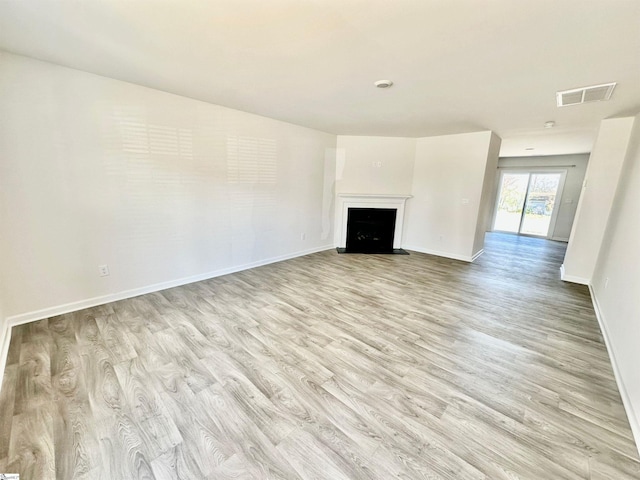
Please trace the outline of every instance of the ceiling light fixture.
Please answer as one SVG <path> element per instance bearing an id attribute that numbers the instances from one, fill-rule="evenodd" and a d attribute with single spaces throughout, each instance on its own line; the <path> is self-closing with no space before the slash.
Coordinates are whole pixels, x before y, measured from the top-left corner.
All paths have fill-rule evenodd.
<path id="1" fill-rule="evenodd" d="M 548 121 L 544 123 L 544 127 L 548 129 L 555 127 L 555 121 Z"/>
<path id="2" fill-rule="evenodd" d="M 379 80 L 373 83 L 378 88 L 385 89 L 390 88 L 393 84 L 394 83 L 390 80 Z"/>

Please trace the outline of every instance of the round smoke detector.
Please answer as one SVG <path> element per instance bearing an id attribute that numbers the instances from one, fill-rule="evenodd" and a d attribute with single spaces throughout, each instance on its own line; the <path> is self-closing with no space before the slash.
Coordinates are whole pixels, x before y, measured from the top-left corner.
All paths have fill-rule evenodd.
<path id="1" fill-rule="evenodd" d="M 390 80 L 379 80 L 373 83 L 378 88 L 384 89 L 389 88 L 393 85 L 393 82 Z"/>

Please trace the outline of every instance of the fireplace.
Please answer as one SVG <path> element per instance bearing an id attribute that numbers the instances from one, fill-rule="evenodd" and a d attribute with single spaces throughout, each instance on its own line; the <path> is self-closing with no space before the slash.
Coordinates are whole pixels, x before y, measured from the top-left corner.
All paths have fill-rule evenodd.
<path id="1" fill-rule="evenodd" d="M 393 243 L 396 219 L 396 209 L 377 208 L 349 208 L 348 213 L 346 246 L 345 253 L 393 253 Z"/>
<path id="2" fill-rule="evenodd" d="M 336 242 L 338 253 L 384 253 L 407 254 L 402 248 L 401 250 L 405 202 L 412 196 L 408 195 L 378 194 L 356 194 L 338 193 L 338 199 L 336 221 Z"/>

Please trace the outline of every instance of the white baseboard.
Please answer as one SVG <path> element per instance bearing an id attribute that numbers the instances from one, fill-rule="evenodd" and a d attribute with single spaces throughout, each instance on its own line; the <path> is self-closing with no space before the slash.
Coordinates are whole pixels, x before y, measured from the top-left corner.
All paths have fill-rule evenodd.
<path id="1" fill-rule="evenodd" d="M 473 262 L 478 258 L 484 253 L 484 249 L 479 250 L 477 253 L 472 256 L 471 261 L 472 262 Z"/>
<path id="2" fill-rule="evenodd" d="M 639 419 L 636 415 L 630 398 L 622 380 L 612 344 L 608 332 L 604 316 L 600 308 L 594 291 L 592 285 L 588 285 L 591 296 L 594 309 L 605 343 L 608 352 L 618 389 L 621 396 L 631 429 L 639 453 L 640 455 L 640 424 Z"/>
<path id="3" fill-rule="evenodd" d="M 562 264 L 560 268 L 561 278 L 561 280 L 568 282 L 580 284 L 585 285 L 590 285 L 590 279 L 588 279 L 580 277 L 568 275 L 565 274 L 564 264 Z"/>
<path id="4" fill-rule="evenodd" d="M 549 239 L 556 241 L 564 242 L 568 242 L 569 240 L 569 238 L 567 237 L 552 237 Z"/>
<path id="5" fill-rule="evenodd" d="M 79 310 L 154 292 L 213 278 L 294 258 L 335 248 L 330 245 L 306 250 L 241 265 L 160 283 L 92 298 L 77 301 L 11 316 L 7 318 L 8 326 L 14 326 Z"/>
<path id="6" fill-rule="evenodd" d="M 467 262 L 473 262 L 483 251 L 478 252 L 475 256 L 469 256 L 461 255 L 453 253 L 427 249 L 420 247 L 402 245 L 405 250 L 410 250 L 421 253 L 459 260 Z"/>

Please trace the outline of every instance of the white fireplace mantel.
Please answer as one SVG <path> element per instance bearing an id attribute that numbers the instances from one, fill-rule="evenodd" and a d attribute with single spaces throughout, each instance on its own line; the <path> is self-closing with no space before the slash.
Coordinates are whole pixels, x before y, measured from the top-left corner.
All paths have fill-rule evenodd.
<path id="1" fill-rule="evenodd" d="M 373 208 L 396 209 L 396 221 L 394 234 L 393 249 L 401 249 L 405 204 L 407 199 L 411 198 L 413 195 L 377 194 L 361 194 L 339 193 L 338 196 L 339 213 L 338 226 L 340 230 L 339 243 L 338 247 L 342 248 L 346 247 L 348 212 L 348 208 Z"/>

